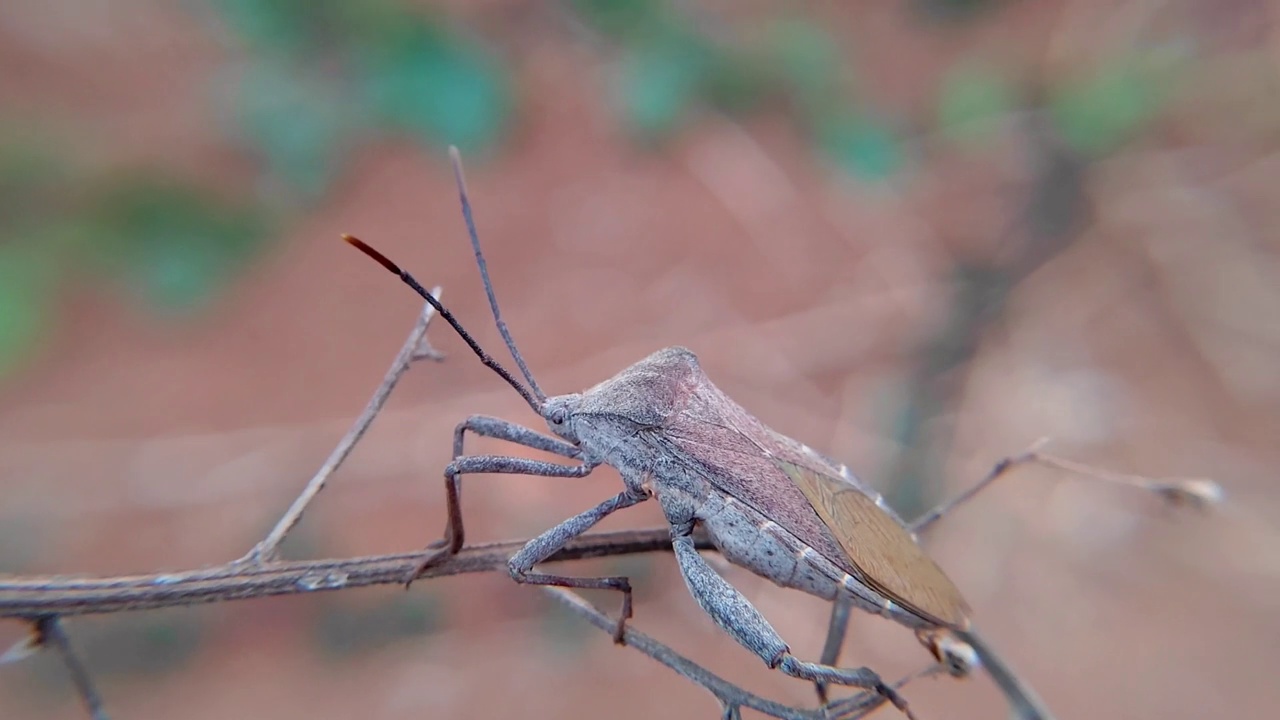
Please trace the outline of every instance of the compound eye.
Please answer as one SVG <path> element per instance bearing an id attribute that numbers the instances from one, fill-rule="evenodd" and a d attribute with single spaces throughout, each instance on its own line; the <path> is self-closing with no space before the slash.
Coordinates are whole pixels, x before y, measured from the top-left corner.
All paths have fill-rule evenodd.
<path id="1" fill-rule="evenodd" d="M 548 413 L 547 418 L 553 425 L 562 425 L 567 419 L 567 412 L 565 408 L 561 407 L 552 408 Z"/>

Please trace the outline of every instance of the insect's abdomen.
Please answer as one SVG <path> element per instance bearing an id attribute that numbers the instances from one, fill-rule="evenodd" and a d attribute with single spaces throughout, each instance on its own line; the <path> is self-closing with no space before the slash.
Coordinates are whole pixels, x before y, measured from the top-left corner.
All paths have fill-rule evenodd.
<path id="1" fill-rule="evenodd" d="M 699 513 L 699 517 L 713 542 L 728 561 L 743 567 L 784 587 L 797 589 L 828 600 L 833 599 L 838 589 L 838 577 L 844 574 L 812 552 L 804 553 L 802 546 L 791 547 L 773 531 L 777 526 L 743 504 L 720 494 L 712 494 Z"/>
<path id="2" fill-rule="evenodd" d="M 744 504 L 719 493 L 713 493 L 698 511 L 698 518 L 725 559 L 783 587 L 799 590 L 827 600 L 835 599 L 837 592 L 850 596 L 855 605 L 868 612 L 881 615 L 910 627 L 931 627 L 928 623 L 890 601 L 849 575 L 779 526 Z"/>

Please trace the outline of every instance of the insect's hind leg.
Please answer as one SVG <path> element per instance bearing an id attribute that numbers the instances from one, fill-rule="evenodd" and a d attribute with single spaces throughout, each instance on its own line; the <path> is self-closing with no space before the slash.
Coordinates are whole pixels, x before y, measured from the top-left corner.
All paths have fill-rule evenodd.
<path id="1" fill-rule="evenodd" d="M 829 665 L 801 661 L 792 654 L 789 647 L 765 618 L 740 592 L 718 574 L 697 551 L 692 535 L 700 504 L 696 497 L 680 490 L 663 491 L 660 485 L 657 494 L 670 527 L 674 552 L 683 577 L 690 592 L 703 610 L 726 632 L 740 644 L 758 656 L 769 666 L 797 678 L 813 682 L 832 683 L 864 688 L 879 693 L 912 719 L 904 699 L 869 668 L 840 668 Z"/>
<path id="2" fill-rule="evenodd" d="M 814 682 L 832 683 L 869 689 L 882 695 L 910 718 L 914 718 L 908 708 L 906 701 L 875 672 L 869 668 L 840 668 L 829 665 L 801 661 L 791 653 L 787 645 L 758 610 L 736 589 L 710 567 L 697 551 L 692 536 L 692 521 L 672 524 L 673 546 L 678 563 L 688 588 L 703 610 L 724 630 L 740 644 L 753 652 L 770 666 L 794 677 Z"/>
<path id="3" fill-rule="evenodd" d="M 407 585 L 427 568 L 458 552 L 464 544 L 465 534 L 460 498 L 460 476 L 469 473 L 501 473 L 570 478 L 586 476 L 595 465 L 564 465 L 543 461 L 501 456 L 464 456 L 465 435 L 468 431 L 476 435 L 503 440 L 526 447 L 574 459 L 581 458 L 580 450 L 576 446 L 509 421 L 482 415 L 474 415 L 461 422 L 454 430 L 453 460 L 444 470 L 447 505 L 447 520 L 443 538 L 428 545 L 422 559 L 406 580 Z"/>

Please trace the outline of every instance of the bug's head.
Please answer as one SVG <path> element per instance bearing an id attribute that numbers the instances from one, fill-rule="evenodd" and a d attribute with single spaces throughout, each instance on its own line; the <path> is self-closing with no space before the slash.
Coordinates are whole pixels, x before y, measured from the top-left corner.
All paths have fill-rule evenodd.
<path id="1" fill-rule="evenodd" d="M 549 428 L 553 433 L 571 443 L 578 444 L 580 440 L 578 433 L 574 426 L 574 420 L 583 396 L 579 393 L 556 396 L 546 399 L 542 406 L 541 413 Z"/>
<path id="2" fill-rule="evenodd" d="M 501 316 L 478 239 L 459 154 L 456 148 L 451 147 L 450 152 L 464 218 L 476 260 L 496 325 L 518 367 L 527 383 L 527 387 L 499 363 L 488 355 L 450 312 L 414 278 L 385 256 L 362 241 L 349 235 L 344 235 L 343 239 L 369 256 L 412 288 L 447 321 L 485 365 L 489 367 L 515 389 L 533 410 L 550 421 L 549 400 L 536 383 Z M 554 415 L 564 423 L 570 415 L 562 413 L 558 404 Z"/>

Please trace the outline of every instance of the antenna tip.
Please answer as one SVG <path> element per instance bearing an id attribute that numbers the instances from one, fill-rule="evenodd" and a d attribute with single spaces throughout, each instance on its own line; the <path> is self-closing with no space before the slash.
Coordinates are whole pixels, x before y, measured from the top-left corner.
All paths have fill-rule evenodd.
<path id="1" fill-rule="evenodd" d="M 342 234 L 341 236 L 344 241 L 363 252 L 381 265 L 390 272 L 397 275 L 404 275 L 403 271 L 394 263 L 378 251 L 373 248 L 360 239 L 348 234 Z"/>

